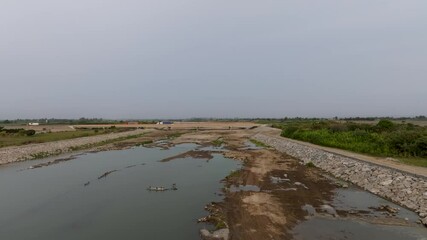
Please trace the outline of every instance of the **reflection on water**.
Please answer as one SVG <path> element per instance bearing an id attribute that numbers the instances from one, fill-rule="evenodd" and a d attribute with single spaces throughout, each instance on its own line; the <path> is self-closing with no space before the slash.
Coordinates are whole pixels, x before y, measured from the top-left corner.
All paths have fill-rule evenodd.
<path id="1" fill-rule="evenodd" d="M 417 214 L 406 209 L 400 207 L 386 200 L 365 191 L 355 188 L 348 188 L 344 189 L 336 189 L 334 198 L 330 204 L 333 208 L 342 213 L 349 213 L 353 212 L 358 214 L 353 216 L 350 214 L 345 218 L 341 216 L 336 218 L 320 214 L 310 205 L 305 205 L 303 208 L 310 217 L 305 221 L 295 227 L 293 231 L 295 239 L 314 240 L 345 239 L 354 240 L 365 239 L 412 240 L 427 240 L 427 229 L 420 225 L 414 225 L 418 218 Z M 393 217 L 389 216 L 387 212 L 376 211 L 379 207 L 386 205 L 400 210 Z M 385 225 L 393 222 L 400 223 L 407 223 L 408 226 Z M 362 219 L 375 221 L 379 222 L 376 225 L 368 221 L 363 221 Z"/>
<path id="2" fill-rule="evenodd" d="M 73 160 L 35 169 L 19 171 L 33 165 L 34 161 L 15 164 L 0 168 L 0 190 L 2 194 L 0 200 L 0 239 L 44 239 L 164 239 L 198 239 L 198 229 L 204 225 L 197 225 L 195 220 L 207 214 L 203 209 L 208 202 L 221 200 L 216 194 L 222 187 L 219 181 L 231 171 L 237 169 L 238 163 L 214 153 L 214 159 L 208 162 L 198 159 L 188 158 L 163 163 L 158 160 L 198 148 L 196 144 L 182 144 L 167 150 L 139 147 L 127 150 L 103 152 L 85 155 Z M 178 191 L 169 191 L 155 192 L 146 190 L 148 186 L 162 186 L 169 187 L 174 183 L 178 186 Z"/>
<path id="3" fill-rule="evenodd" d="M 375 225 L 360 221 L 354 220 L 347 220 L 324 218 L 313 218 L 297 226 L 294 230 L 296 240 L 320 240 L 341 239 L 356 240 L 371 239 L 380 240 L 384 239 L 391 240 L 423 240 L 427 239 L 425 229 L 421 228 L 394 226 Z"/>
<path id="4" fill-rule="evenodd" d="M 230 192 L 241 192 L 239 191 L 259 192 L 260 190 L 261 189 L 257 186 L 253 185 L 242 185 L 236 186 L 232 185 L 230 188 Z"/>

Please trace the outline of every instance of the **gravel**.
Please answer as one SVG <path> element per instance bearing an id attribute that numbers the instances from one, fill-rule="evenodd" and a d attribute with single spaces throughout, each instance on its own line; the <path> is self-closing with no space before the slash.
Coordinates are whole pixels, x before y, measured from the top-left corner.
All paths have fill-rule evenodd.
<path id="1" fill-rule="evenodd" d="M 421 219 L 421 222 L 427 226 L 427 196 L 427 182 L 425 178 L 417 176 L 404 172 L 398 170 L 380 166 L 356 159 L 343 156 L 287 140 L 286 138 L 269 136 L 259 133 L 254 136 L 253 138 L 275 148 L 279 151 L 287 154 L 301 160 L 302 165 L 311 162 L 317 167 L 322 169 L 336 177 L 355 184 L 372 193 L 388 199 L 400 205 L 408 208 L 418 213 Z"/>

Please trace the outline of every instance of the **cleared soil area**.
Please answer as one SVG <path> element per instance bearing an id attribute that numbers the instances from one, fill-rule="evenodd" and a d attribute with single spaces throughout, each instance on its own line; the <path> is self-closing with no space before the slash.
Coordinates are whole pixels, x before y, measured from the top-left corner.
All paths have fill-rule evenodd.
<path id="1" fill-rule="evenodd" d="M 33 136 L 29 136 L 16 134 L 8 135 L 0 135 L 0 147 L 24 145 L 56 141 L 91 136 L 105 134 L 107 133 L 124 131 L 126 129 L 132 130 L 133 129 L 143 129 L 170 130 L 225 130 L 246 129 L 260 125 L 248 122 L 179 122 L 172 124 L 165 125 L 149 124 L 128 124 L 106 125 L 75 125 L 71 126 L 63 125 L 43 125 L 37 126 L 15 125 L 11 125 L 4 127 L 7 129 L 16 129 L 35 130 L 37 134 Z"/>

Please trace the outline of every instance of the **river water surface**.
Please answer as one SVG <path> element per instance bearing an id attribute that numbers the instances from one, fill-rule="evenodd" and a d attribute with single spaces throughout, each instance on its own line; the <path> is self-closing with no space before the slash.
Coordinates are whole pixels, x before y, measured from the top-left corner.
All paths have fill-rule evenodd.
<path id="1" fill-rule="evenodd" d="M 216 153 L 211 161 L 191 158 L 180 159 L 168 162 L 158 162 L 165 158 L 197 148 L 196 144 L 183 144 L 166 150 L 141 147 L 125 150 L 93 153 L 80 156 L 76 159 L 40 168 L 27 169 L 33 165 L 47 160 L 30 161 L 8 165 L 0 168 L 0 239 L 14 240 L 31 239 L 49 240 L 80 239 L 148 239 L 152 240 L 181 239 L 199 239 L 198 230 L 204 226 L 196 223 L 197 219 L 208 214 L 203 209 L 208 202 L 222 200 L 218 194 L 222 186 L 220 181 L 232 171 L 240 168 L 239 163 Z M 170 187 L 173 183 L 177 183 L 178 191 L 152 192 L 145 190 L 149 186 L 161 186 Z M 103 174 L 114 170 L 108 175 L 99 179 Z"/>

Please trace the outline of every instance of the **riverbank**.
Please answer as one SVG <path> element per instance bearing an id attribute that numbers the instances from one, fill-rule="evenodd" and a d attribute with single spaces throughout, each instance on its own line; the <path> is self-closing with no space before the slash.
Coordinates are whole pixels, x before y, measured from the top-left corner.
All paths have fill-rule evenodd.
<path id="1" fill-rule="evenodd" d="M 136 135 L 122 139 L 95 147 L 84 150 L 95 154 L 87 154 L 93 157 L 112 154 L 117 157 L 111 159 L 112 164 L 123 159 L 121 155 L 139 151 L 137 146 L 144 146 L 145 151 L 157 151 L 162 154 L 175 147 L 185 143 L 199 145 L 188 149 L 177 148 L 156 161 L 160 164 L 166 164 L 193 158 L 208 164 L 217 154 L 222 154 L 227 158 L 241 160 L 241 170 L 231 172 L 223 181 L 223 191 L 205 193 L 209 195 L 213 193 L 223 199 L 212 203 L 206 202 L 208 215 L 200 215 L 199 221 L 213 223 L 206 228 L 222 229 L 220 238 L 209 238 L 215 236 L 206 231 L 201 232 L 207 236 L 205 239 L 253 240 L 258 239 L 293 239 L 311 224 L 323 224 L 333 221 L 345 227 L 360 223 L 371 232 L 369 236 L 373 236 L 377 233 L 386 234 L 378 236 L 393 236 L 395 230 L 401 227 L 406 235 L 402 238 L 391 237 L 387 239 L 420 239 L 404 237 L 413 235 L 411 231 L 425 231 L 423 227 L 416 223 L 418 219 L 417 215 L 376 196 L 332 177 L 322 169 L 301 164 L 300 157 L 293 157 L 291 152 L 287 153 L 272 148 L 273 144 L 264 145 L 250 139 L 258 139 L 262 135 L 268 136 L 272 128 L 255 128 L 257 129 L 217 130 L 143 130 Z M 86 188 L 99 181 L 99 177 L 111 173 L 107 178 L 113 184 L 113 177 L 125 171 L 133 171 L 139 167 L 144 168 L 148 166 L 132 162 L 126 163 L 123 167 L 103 168 L 103 162 L 99 162 L 100 171 L 96 173 L 96 178 L 82 181 L 81 187 Z M 20 164 L 26 164 L 25 170 L 49 167 L 54 164 L 70 165 L 81 157 L 77 156 L 69 159 L 42 160 Z M 366 230 L 328 227 L 324 228 L 319 227 L 328 233 L 339 234 L 335 239 L 361 239 L 359 233 Z M 150 155 L 142 152 L 133 156 L 134 161 L 149 159 Z M 364 204 L 363 206 L 347 201 L 354 199 L 354 193 L 358 196 L 357 201 Z M 197 164 L 193 172 L 198 173 L 202 164 Z M 167 170 L 179 175 L 183 173 L 168 168 Z M 379 176 L 372 176 L 372 182 L 376 182 Z M 146 184 L 152 184 L 152 179 L 146 179 Z M 200 179 L 193 179 L 190 185 L 196 183 Z M 126 149 L 130 151 L 107 151 Z M 90 164 L 84 160 L 81 164 Z M 105 188 L 106 193 L 111 190 Z M 310 237 L 306 239 L 318 239 Z M 159 174 L 160 179 L 164 178 Z"/>
<path id="2" fill-rule="evenodd" d="M 36 144 L 32 144 L 21 146 L 16 146 L 0 148 L 0 165 L 20 161 L 36 159 L 75 151 L 80 149 L 84 149 L 108 143 L 117 140 L 117 141 L 139 136 L 150 131 L 151 130 L 145 130 L 139 129 L 137 130 L 93 136 L 70 139 Z"/>
<path id="3" fill-rule="evenodd" d="M 223 154 L 228 158 L 239 160 L 244 164 L 239 171 L 231 172 L 224 182 L 224 200 L 220 202 L 210 203 L 205 208 L 210 214 L 198 220 L 204 222 L 210 222 L 218 229 L 227 229 L 220 232 L 201 230 L 202 238 L 207 240 L 216 239 L 243 239 L 247 240 L 264 239 L 294 239 L 298 233 L 298 226 L 302 223 L 313 219 L 317 222 L 335 221 L 343 226 L 352 226 L 360 222 L 366 229 L 359 231 L 359 229 L 343 231 L 329 227 L 326 234 L 335 234 L 337 239 L 360 239 L 360 233 L 366 230 L 371 232 L 371 236 L 394 236 L 395 229 L 402 227 L 405 234 L 411 234 L 412 229 L 423 231 L 423 227 L 415 222 L 419 219 L 415 213 L 404 215 L 411 211 L 402 209 L 388 201 L 357 188 L 351 186 L 345 187 L 346 183 L 332 177 L 320 168 L 314 168 L 301 164 L 299 159 L 269 147 L 249 141 L 256 133 L 263 132 L 262 128 L 253 130 L 189 132 L 173 140 L 170 144 L 176 144 L 194 142 L 202 145 L 199 150 L 180 154 L 166 159 L 176 161 L 182 157 L 191 156 L 196 157 L 209 161 L 210 157 L 202 153 L 202 151 L 212 151 Z M 355 206 L 355 202 L 347 202 L 352 199 L 355 193 L 364 206 Z M 222 148 L 218 146 L 218 142 L 222 143 Z M 341 205 L 337 202 L 344 202 L 345 206 Z M 218 147 L 208 147 L 214 145 Z M 339 198 L 343 195 L 348 196 Z"/>
<path id="4" fill-rule="evenodd" d="M 386 167 L 349 157 L 344 156 L 326 151 L 318 148 L 314 148 L 301 143 L 280 137 L 276 137 L 269 134 L 258 133 L 253 138 L 277 149 L 278 151 L 286 153 L 301 160 L 303 164 L 313 163 L 317 167 L 331 174 L 336 177 L 352 183 L 372 193 L 391 200 L 399 205 L 404 206 L 418 213 L 422 223 L 427 225 L 427 181 L 425 177 L 419 176 L 395 169 Z"/>
<path id="5" fill-rule="evenodd" d="M 304 219 L 306 213 L 302 208 L 305 203 L 318 207 L 326 200 L 330 200 L 331 191 L 336 188 L 335 184 L 324 177 L 318 169 L 307 169 L 299 164 L 297 160 L 274 150 L 255 146 L 250 140 L 254 130 L 242 130 L 230 131 L 204 131 L 187 133 L 175 139 L 170 143 L 177 144 L 194 142 L 202 146 L 199 151 L 213 151 L 222 153 L 225 157 L 242 161 L 243 167 L 238 171 L 232 172 L 224 181 L 224 201 L 208 204 L 205 209 L 209 210 L 209 215 L 201 218 L 200 220 L 210 222 L 221 231 L 210 234 L 204 229 L 201 233 L 203 239 L 243 239 L 247 240 L 264 239 L 292 239 L 291 229 L 300 221 Z M 195 154 L 191 151 L 177 156 L 198 156 L 209 161 L 203 154 Z M 277 182 L 270 179 L 283 178 L 285 173 L 289 182 Z M 173 157 L 167 159 L 178 159 L 175 155 Z"/>

